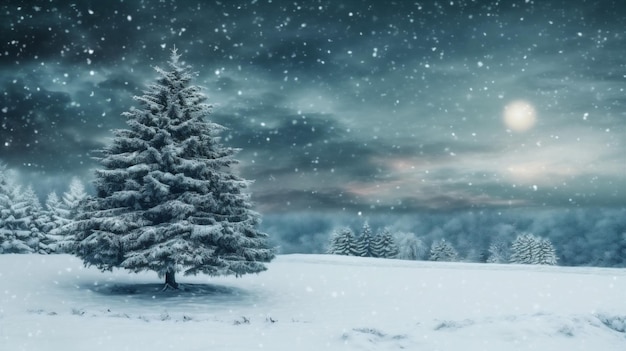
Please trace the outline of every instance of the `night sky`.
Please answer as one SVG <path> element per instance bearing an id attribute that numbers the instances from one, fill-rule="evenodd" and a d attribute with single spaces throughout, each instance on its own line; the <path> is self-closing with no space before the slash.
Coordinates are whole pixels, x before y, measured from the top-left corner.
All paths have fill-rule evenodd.
<path id="1" fill-rule="evenodd" d="M 243 1 L 4 1 L 0 8 L 0 85 L 0 159 L 42 194 L 55 189 L 62 192 L 73 175 L 89 183 L 96 165 L 90 154 L 110 141 L 112 129 L 126 127 L 121 113 L 136 105 L 132 98 L 157 77 L 152 66 L 164 67 L 174 46 L 199 75 L 194 83 L 204 86 L 213 108 L 212 120 L 229 128 L 222 141 L 240 149 L 241 175 L 256 182 L 250 189 L 257 209 L 267 216 L 318 213 L 368 216 L 398 214 L 543 209 L 626 208 L 626 3 L 620 0 L 606 1 L 469 1 L 301 1 L 255 0 Z M 512 115 L 513 122 L 504 122 L 505 111 Z"/>

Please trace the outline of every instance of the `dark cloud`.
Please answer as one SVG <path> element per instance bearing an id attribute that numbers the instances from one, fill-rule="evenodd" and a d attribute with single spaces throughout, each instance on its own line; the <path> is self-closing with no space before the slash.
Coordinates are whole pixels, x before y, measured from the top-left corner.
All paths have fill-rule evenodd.
<path id="1" fill-rule="evenodd" d="M 25 89 L 19 81 L 14 84 L 5 85 L 4 93 L 0 98 L 0 105 L 5 106 L 2 115 L 2 122 L 0 130 L 0 138 L 3 142 L 3 159 L 11 165 L 27 164 L 43 168 L 56 170 L 60 168 L 67 171 L 69 165 L 76 162 L 76 159 L 84 157 L 86 152 L 99 145 L 89 136 L 102 133 L 97 127 L 87 122 L 79 109 L 73 107 L 68 93 L 48 91 L 40 88 Z"/>
<path id="2" fill-rule="evenodd" d="M 112 93 L 119 95 L 119 97 L 125 99 L 127 103 L 124 105 L 128 105 L 130 101 L 127 96 L 132 96 L 132 94 L 141 94 L 141 88 L 146 85 L 137 81 L 141 81 L 135 77 L 132 77 L 129 72 L 115 72 L 107 75 L 105 80 L 97 83 L 97 87 L 100 91 Z"/>
<path id="3" fill-rule="evenodd" d="M 621 23 L 626 7 L 621 1 L 586 1 L 514 2 L 461 0 L 452 2 L 321 1 L 300 3 L 286 1 L 156 2 L 50 1 L 35 5 L 12 0 L 0 6 L 2 12 L 0 63 L 3 93 L 0 97 L 0 159 L 29 179 L 38 179 L 42 193 L 60 183 L 62 175 L 77 174 L 88 178 L 95 165 L 89 152 L 102 147 L 111 136 L 110 130 L 125 126 L 121 113 L 136 105 L 132 98 L 155 78 L 154 66 L 165 66 L 171 47 L 179 47 L 185 61 L 198 71 L 196 83 L 204 86 L 214 109 L 213 120 L 227 127 L 223 142 L 242 149 L 240 170 L 246 178 L 256 179 L 253 189 L 256 203 L 266 214 L 300 211 L 368 213 L 475 210 L 525 206 L 538 208 L 625 207 L 626 169 L 623 153 L 626 143 L 623 58 L 626 34 Z M 509 101 L 525 99 L 537 110 L 537 125 L 525 134 L 512 131 L 502 124 L 502 112 Z"/>

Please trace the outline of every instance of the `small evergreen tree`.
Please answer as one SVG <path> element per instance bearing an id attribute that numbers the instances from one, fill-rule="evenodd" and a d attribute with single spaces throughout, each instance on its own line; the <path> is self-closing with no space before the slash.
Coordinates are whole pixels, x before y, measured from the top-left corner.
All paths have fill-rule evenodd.
<path id="1" fill-rule="evenodd" d="M 80 209 L 80 204 L 87 196 L 84 185 L 78 177 L 73 177 L 70 182 L 68 189 L 68 191 L 63 194 L 63 202 L 68 212 L 66 219 L 72 220 L 78 216 Z"/>
<path id="2" fill-rule="evenodd" d="M 533 235 L 529 233 L 522 233 L 516 237 L 511 246 L 511 254 L 510 259 L 511 263 L 522 264 L 536 264 L 537 255 L 539 244 L 537 238 Z"/>
<path id="3" fill-rule="evenodd" d="M 75 223 L 67 228 L 77 234 L 73 250 L 88 265 L 93 265 L 103 270 L 121 267 L 136 272 L 150 270 L 165 278 L 165 286 L 176 288 L 175 274 L 181 272 L 188 276 L 202 273 L 210 275 L 240 275 L 264 271 L 274 254 L 267 244 L 267 235 L 257 230 L 261 215 L 253 211 L 247 190 L 250 182 L 237 176 L 231 168 L 239 162 L 233 158 L 238 150 L 222 145 L 218 135 L 224 128 L 217 124 L 206 121 L 211 109 L 200 87 L 191 84 L 193 73 L 180 60 L 180 56 L 174 49 L 168 63 L 169 69 L 154 68 L 160 77 L 140 96 L 135 98 L 141 106 L 125 113 L 129 129 L 116 130 L 112 144 L 105 148 L 99 161 L 103 168 L 96 171 L 95 196 L 84 200 Z"/>
<path id="4" fill-rule="evenodd" d="M 521 264 L 533 264 L 556 265 L 557 261 L 556 252 L 549 239 L 537 237 L 529 233 L 522 233 L 516 238 L 511 247 L 511 262 Z"/>
<path id="5" fill-rule="evenodd" d="M 539 240 L 538 248 L 537 252 L 537 256 L 535 260 L 536 264 L 547 265 L 557 265 L 557 260 L 556 251 L 553 246 L 550 240 L 545 238 Z"/>
<path id="6" fill-rule="evenodd" d="M 357 247 L 357 243 L 353 233 L 351 229 L 346 227 L 335 230 L 331 235 L 331 239 L 327 253 L 332 254 L 340 255 L 355 256 L 358 254 Z"/>
<path id="7" fill-rule="evenodd" d="M 35 253 L 48 254 L 52 252 L 51 243 L 47 236 L 45 231 L 46 223 L 46 217 L 40 202 L 37 196 L 31 186 L 28 186 L 22 194 L 22 198 L 25 203 L 25 224 L 30 232 L 30 237 L 29 244 Z"/>
<path id="8" fill-rule="evenodd" d="M 3 203 L 0 209 L 1 222 L 0 231 L 0 253 L 30 253 L 34 252 L 37 245 L 37 238 L 32 238 L 30 227 L 30 220 L 28 217 L 29 205 L 21 191 L 21 187 L 10 182 L 7 182 L 3 191 L 7 193 L 2 198 Z"/>
<path id="9" fill-rule="evenodd" d="M 363 257 L 373 257 L 374 238 L 372 235 L 371 229 L 368 223 L 366 221 L 363 225 L 360 235 L 357 242 L 357 251 L 356 255 Z"/>
<path id="10" fill-rule="evenodd" d="M 0 253 L 29 253 L 34 251 L 29 244 L 30 237 L 30 233 L 22 218 L 25 217 L 25 204 L 20 200 L 21 196 L 21 189 L 12 178 L 10 178 L 4 164 L 0 163 Z"/>
<path id="11" fill-rule="evenodd" d="M 11 193 L 10 189 L 12 185 L 6 171 L 6 166 L 0 162 L 0 245 L 2 245 L 6 234 L 1 234 L 5 232 L 5 221 L 9 214 L 9 209 L 11 205 L 11 199 L 10 195 Z"/>
<path id="12" fill-rule="evenodd" d="M 50 221 L 49 226 L 52 227 L 48 232 L 48 237 L 55 240 L 54 249 L 57 253 L 62 253 L 69 252 L 74 244 L 75 240 L 75 232 L 71 228 L 74 220 L 78 218 L 82 210 L 81 204 L 88 197 L 84 185 L 77 177 L 73 177 L 68 186 L 68 190 L 63 193 L 62 199 L 59 199 L 56 193 L 50 194 L 47 200 L 47 210 L 49 213 Z"/>
<path id="13" fill-rule="evenodd" d="M 372 252 L 374 257 L 387 258 L 395 258 L 399 251 L 392 234 L 388 228 L 385 228 L 376 236 Z"/>
<path id="14" fill-rule="evenodd" d="M 47 197 L 45 205 L 46 211 L 46 224 L 44 229 L 47 234 L 47 240 L 50 242 L 51 252 L 58 253 L 62 253 L 68 251 L 68 248 L 72 241 L 65 239 L 71 236 L 71 232 L 65 233 L 68 235 L 64 235 L 62 228 L 70 223 L 70 211 L 65 203 L 64 203 L 53 190 Z"/>
<path id="15" fill-rule="evenodd" d="M 433 243 L 431 247 L 430 256 L 431 261 L 458 261 L 458 253 L 450 243 L 443 239 Z"/>

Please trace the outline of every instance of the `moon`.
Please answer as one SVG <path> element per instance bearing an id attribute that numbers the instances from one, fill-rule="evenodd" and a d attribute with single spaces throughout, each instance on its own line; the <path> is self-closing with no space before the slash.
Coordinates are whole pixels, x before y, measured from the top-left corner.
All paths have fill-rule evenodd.
<path id="1" fill-rule="evenodd" d="M 511 102 L 504 107 L 503 119 L 506 126 L 513 131 L 523 132 L 527 131 L 533 127 L 536 121 L 536 112 L 534 107 L 528 102 L 521 100 L 517 100 Z"/>

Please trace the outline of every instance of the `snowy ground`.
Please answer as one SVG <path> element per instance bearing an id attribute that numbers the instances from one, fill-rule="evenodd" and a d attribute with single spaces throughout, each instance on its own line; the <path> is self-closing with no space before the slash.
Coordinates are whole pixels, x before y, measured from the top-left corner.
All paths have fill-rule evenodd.
<path id="1" fill-rule="evenodd" d="M 70 256 L 0 255 L 0 350 L 256 350 L 499 350 L 626 350 L 626 270 L 613 269 L 418 262 L 318 255 L 280 255 L 264 274 L 239 278 L 179 277 L 184 290 L 160 292 L 160 280 L 153 274 L 129 274 L 124 271 L 105 273 L 83 267 L 81 261 Z"/>

